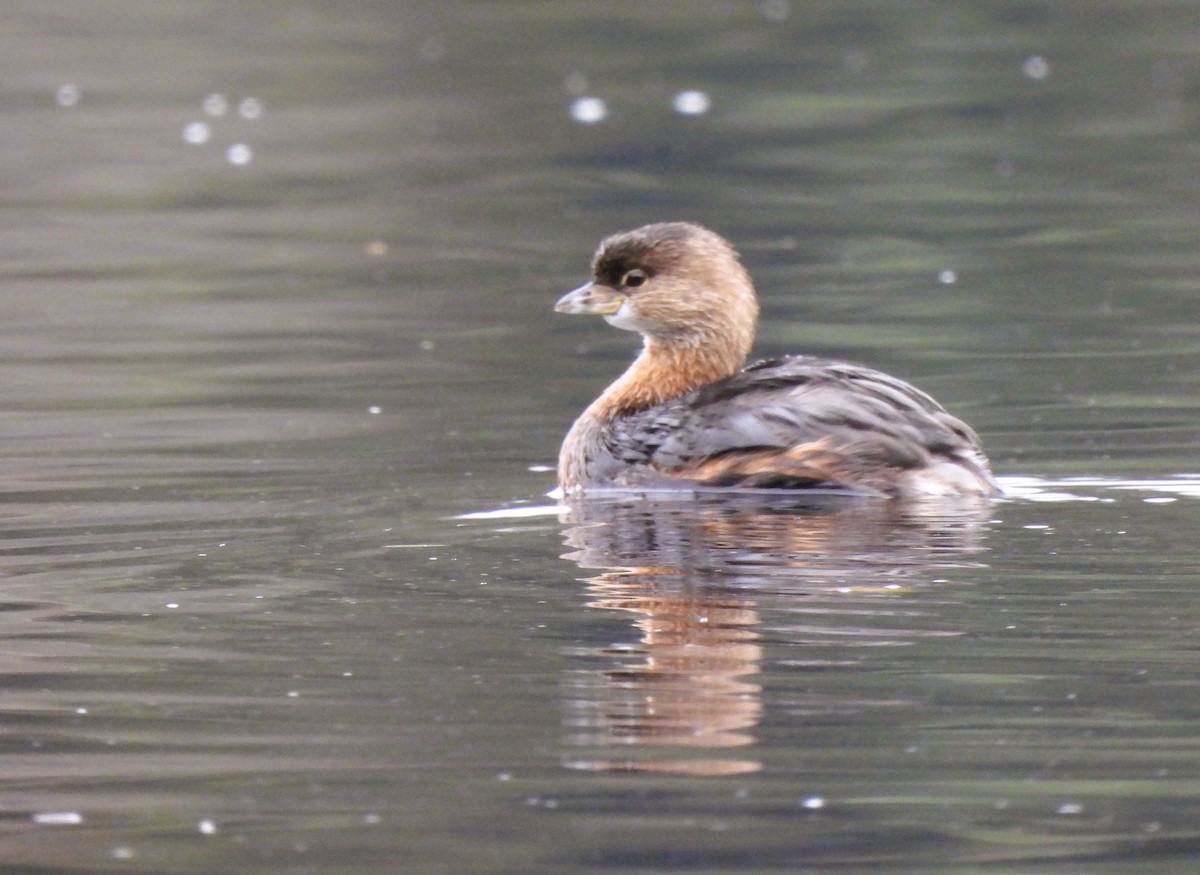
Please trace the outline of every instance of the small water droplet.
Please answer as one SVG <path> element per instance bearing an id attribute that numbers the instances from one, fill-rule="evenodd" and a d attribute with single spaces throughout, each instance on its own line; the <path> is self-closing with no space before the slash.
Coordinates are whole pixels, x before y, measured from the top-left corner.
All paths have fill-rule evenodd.
<path id="1" fill-rule="evenodd" d="M 211 130 L 208 124 L 202 121 L 196 121 L 187 124 L 183 130 L 183 139 L 188 143 L 194 145 L 202 145 L 208 142 L 211 137 Z"/>
<path id="2" fill-rule="evenodd" d="M 596 97 L 581 97 L 571 103 L 569 113 L 574 120 L 583 124 L 595 124 L 605 119 L 608 114 L 608 107 L 604 100 Z"/>
<path id="3" fill-rule="evenodd" d="M 1034 80 L 1041 80 L 1046 78 L 1050 72 L 1050 67 L 1048 62 L 1043 56 L 1037 55 L 1031 55 L 1023 60 L 1021 66 L 1022 73 L 1028 78 Z"/>
<path id="4" fill-rule="evenodd" d="M 701 115 L 707 112 L 711 106 L 711 99 L 707 93 L 697 90 L 684 90 L 675 95 L 672 103 L 676 112 L 686 115 Z"/>
<path id="5" fill-rule="evenodd" d="M 207 96 L 204 100 L 202 105 L 205 113 L 214 116 L 224 116 L 228 110 L 228 102 L 224 95 L 214 93 Z"/>
<path id="6" fill-rule="evenodd" d="M 243 119 L 252 120 L 256 120 L 261 117 L 263 110 L 263 105 L 257 98 L 249 97 L 242 100 L 238 106 L 238 113 Z"/>
<path id="7" fill-rule="evenodd" d="M 48 812 L 37 812 L 32 815 L 33 822 L 43 825 L 80 825 L 83 821 L 83 817 L 81 813 L 76 811 L 52 811 Z"/>
<path id="8" fill-rule="evenodd" d="M 198 822 L 198 830 L 202 835 L 216 835 L 217 829 L 215 822 L 210 819 L 204 819 Z"/>
<path id="9" fill-rule="evenodd" d="M 229 147 L 226 154 L 227 161 L 236 166 L 243 166 L 248 164 L 253 158 L 253 151 L 248 145 L 239 143 Z"/>
<path id="10" fill-rule="evenodd" d="M 56 101 L 60 106 L 67 107 L 72 107 L 78 104 L 81 98 L 81 93 L 77 85 L 73 83 L 64 83 L 57 88 L 56 95 Z"/>

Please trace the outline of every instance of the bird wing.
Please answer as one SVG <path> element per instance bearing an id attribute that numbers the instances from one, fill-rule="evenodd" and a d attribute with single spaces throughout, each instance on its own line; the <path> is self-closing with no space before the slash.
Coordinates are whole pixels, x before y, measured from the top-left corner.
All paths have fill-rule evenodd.
<path id="1" fill-rule="evenodd" d="M 666 479 L 716 487 L 799 488 L 837 488 L 889 494 L 897 491 L 897 479 L 914 470 L 949 465 L 948 477 L 976 476 L 991 482 L 975 433 L 928 395 L 903 381 L 867 368 L 806 357 L 791 357 L 758 363 L 733 376 L 626 419 L 621 425 L 617 445 L 639 448 L 640 459 L 624 461 L 641 463 Z"/>

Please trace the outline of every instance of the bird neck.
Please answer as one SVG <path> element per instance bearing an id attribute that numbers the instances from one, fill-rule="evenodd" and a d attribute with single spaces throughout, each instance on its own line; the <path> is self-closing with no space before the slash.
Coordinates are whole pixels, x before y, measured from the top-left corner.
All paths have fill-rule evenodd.
<path id="1" fill-rule="evenodd" d="M 625 372 L 604 391 L 587 412 L 599 419 L 607 419 L 646 408 L 681 396 L 697 388 L 727 377 L 738 371 L 744 362 L 753 336 L 745 338 L 729 338 L 716 341 L 683 343 L 646 336 L 643 350 Z"/>

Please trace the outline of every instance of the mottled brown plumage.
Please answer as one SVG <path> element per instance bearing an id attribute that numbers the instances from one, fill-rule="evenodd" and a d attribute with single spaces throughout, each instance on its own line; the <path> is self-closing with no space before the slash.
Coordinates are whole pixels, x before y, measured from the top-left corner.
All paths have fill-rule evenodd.
<path id="1" fill-rule="evenodd" d="M 762 362 L 739 371 L 752 345 L 758 309 L 751 280 L 728 242 L 709 230 L 686 222 L 650 225 L 603 240 L 593 262 L 593 280 L 558 301 L 558 312 L 601 314 L 615 326 L 641 333 L 644 339 L 643 353 L 581 414 L 564 441 L 559 462 L 559 483 L 568 495 L 598 489 L 667 489 L 690 488 L 833 490 L 891 496 L 1000 494 L 974 432 L 926 394 L 900 379 L 860 366 L 808 357 L 789 357 Z"/>

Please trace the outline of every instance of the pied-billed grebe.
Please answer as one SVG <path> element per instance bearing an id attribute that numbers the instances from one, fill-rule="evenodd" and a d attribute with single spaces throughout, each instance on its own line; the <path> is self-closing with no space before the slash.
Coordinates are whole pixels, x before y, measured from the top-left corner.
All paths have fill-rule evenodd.
<path id="1" fill-rule="evenodd" d="M 603 240 L 593 260 L 591 281 L 559 299 L 554 310 L 566 314 L 602 314 L 610 324 L 642 334 L 645 346 L 633 364 L 582 413 L 565 438 L 559 458 L 559 485 L 568 496 L 599 489 L 653 490 L 685 488 L 832 490 L 897 497 L 931 495 L 1000 495 L 974 431 L 922 391 L 899 379 L 861 366 L 803 356 L 776 358 L 741 369 L 752 343 L 758 311 L 753 284 L 732 246 L 716 233 L 691 223 L 653 224 Z"/>

